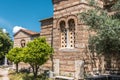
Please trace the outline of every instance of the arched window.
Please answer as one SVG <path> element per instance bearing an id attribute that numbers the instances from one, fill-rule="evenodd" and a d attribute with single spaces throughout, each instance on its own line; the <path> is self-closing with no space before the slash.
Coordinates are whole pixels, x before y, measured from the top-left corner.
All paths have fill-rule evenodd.
<path id="1" fill-rule="evenodd" d="M 61 21 L 59 25 L 60 26 L 61 36 L 61 48 L 74 48 L 75 38 L 75 23 L 74 19 L 70 19 L 70 21 L 69 19 L 67 25 L 68 23 L 68 27 L 66 27 L 66 25 L 65 21 Z"/>
<path id="2" fill-rule="evenodd" d="M 74 48 L 75 38 L 75 23 L 74 19 L 70 19 L 68 22 L 69 30 L 69 46 L 70 48 Z"/>
<path id="3" fill-rule="evenodd" d="M 60 25 L 61 35 L 61 47 L 63 48 L 67 47 L 67 32 L 65 26 L 66 26 L 65 21 L 61 21 L 59 25 Z"/>
<path id="4" fill-rule="evenodd" d="M 21 43 L 21 47 L 25 47 L 26 43 L 24 39 L 22 39 L 20 43 Z"/>

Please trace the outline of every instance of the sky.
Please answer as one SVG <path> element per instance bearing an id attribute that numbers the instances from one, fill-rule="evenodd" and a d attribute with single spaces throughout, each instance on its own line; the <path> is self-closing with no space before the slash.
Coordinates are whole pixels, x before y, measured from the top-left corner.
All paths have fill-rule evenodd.
<path id="1" fill-rule="evenodd" d="M 40 32 L 40 23 L 39 21 L 43 19 L 48 18 L 53 16 L 53 9 L 52 0 L 0 0 L 0 28 L 3 28 L 4 33 L 5 32 L 7 31 L 10 35 L 12 38 L 13 36 L 13 34 L 19 30 L 21 28 L 23 28 L 37 32 Z"/>

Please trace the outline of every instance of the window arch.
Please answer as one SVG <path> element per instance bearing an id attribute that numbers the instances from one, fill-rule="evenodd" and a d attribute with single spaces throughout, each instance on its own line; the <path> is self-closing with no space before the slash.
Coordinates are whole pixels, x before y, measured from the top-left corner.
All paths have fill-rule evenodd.
<path id="1" fill-rule="evenodd" d="M 68 24 L 70 29 L 75 29 L 75 23 L 74 19 L 70 19 L 69 21 L 68 19 Z"/>
<path id="2" fill-rule="evenodd" d="M 22 39 L 20 43 L 21 45 L 21 47 L 25 47 L 26 43 L 24 39 Z"/>

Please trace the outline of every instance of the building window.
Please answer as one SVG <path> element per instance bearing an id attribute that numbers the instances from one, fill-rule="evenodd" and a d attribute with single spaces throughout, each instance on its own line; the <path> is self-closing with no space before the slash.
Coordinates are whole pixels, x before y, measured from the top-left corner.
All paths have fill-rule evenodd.
<path id="1" fill-rule="evenodd" d="M 61 36 L 61 47 L 63 48 L 67 47 L 67 31 L 65 27 L 66 26 L 65 21 L 61 21 L 60 24 Z"/>
<path id="2" fill-rule="evenodd" d="M 69 31 L 69 37 L 68 35 L 69 39 L 69 44 L 71 45 L 68 45 L 72 48 L 74 48 L 75 38 L 75 23 L 73 19 L 71 19 L 68 21 Z"/>
<path id="3" fill-rule="evenodd" d="M 74 48 L 75 39 L 74 41 L 75 37 L 75 23 L 73 19 L 70 19 L 67 24 L 68 24 L 68 27 L 66 27 L 66 25 L 65 21 L 61 21 L 60 23 L 61 37 L 61 48 Z"/>
<path id="4" fill-rule="evenodd" d="M 22 39 L 21 42 L 21 47 L 25 47 L 26 44 L 24 39 Z"/>

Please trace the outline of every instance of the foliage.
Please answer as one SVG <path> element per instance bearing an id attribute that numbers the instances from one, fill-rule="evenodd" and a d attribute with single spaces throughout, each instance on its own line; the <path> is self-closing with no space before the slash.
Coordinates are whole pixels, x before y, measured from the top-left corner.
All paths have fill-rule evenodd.
<path id="1" fill-rule="evenodd" d="M 49 58 L 52 53 L 53 50 L 46 41 L 46 39 L 44 38 L 37 38 L 35 39 L 27 44 L 27 45 L 24 49 L 24 62 L 29 63 L 31 66 L 33 70 L 34 76 L 35 77 L 36 77 L 38 72 L 39 66 L 45 63 Z"/>
<path id="2" fill-rule="evenodd" d="M 8 54 L 8 52 L 12 46 L 12 40 L 10 38 L 8 33 L 4 33 L 2 29 L 0 29 L 0 58 L 4 57 L 7 52 Z"/>
<path id="3" fill-rule="evenodd" d="M 111 9 L 115 11 L 120 11 L 120 0 L 116 0 L 115 4 L 113 5 L 112 5 Z"/>
<path id="4" fill-rule="evenodd" d="M 93 6 L 95 7 L 95 9 L 87 10 L 89 11 L 80 13 L 80 18 L 85 24 L 89 26 L 89 30 L 91 31 L 91 30 L 95 32 L 97 34 L 92 36 L 90 34 L 89 43 L 89 48 L 91 52 L 102 53 L 120 53 L 120 34 L 119 36 L 120 32 L 120 11 L 119 13 L 120 9 L 120 0 L 117 0 L 116 2 L 109 7 L 109 10 L 107 7 L 103 9 L 99 8 L 98 7 L 100 7 L 95 4 L 97 7 Z M 111 10 L 111 12 L 114 11 L 114 14 L 108 14 Z"/>
<path id="5" fill-rule="evenodd" d="M 18 63 L 22 61 L 23 60 L 23 56 L 24 56 L 22 52 L 23 49 L 22 48 L 14 47 L 16 48 L 12 48 L 7 55 L 6 55 L 8 59 L 16 64 L 16 69 L 17 67 L 16 71 L 18 72 Z"/>
<path id="6" fill-rule="evenodd" d="M 11 49 L 7 55 L 7 58 L 11 61 L 15 63 L 20 63 L 18 62 L 22 61 L 22 57 L 21 59 L 22 53 L 21 55 L 22 51 L 22 48 L 14 47 L 16 48 Z"/>

